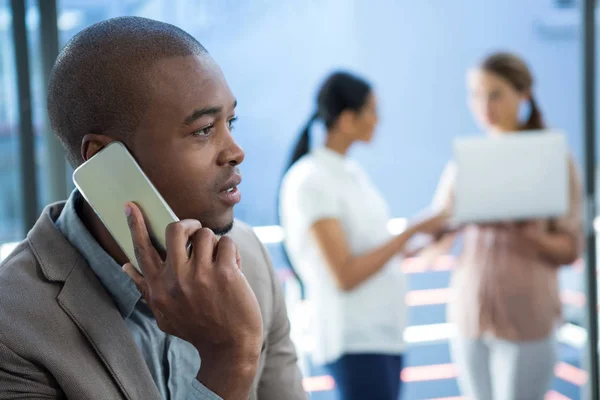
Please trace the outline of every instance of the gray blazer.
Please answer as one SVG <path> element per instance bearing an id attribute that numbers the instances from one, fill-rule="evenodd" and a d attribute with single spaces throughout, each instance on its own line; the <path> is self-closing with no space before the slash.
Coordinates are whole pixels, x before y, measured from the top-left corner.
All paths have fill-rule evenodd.
<path id="1" fill-rule="evenodd" d="M 114 303 L 91 269 L 76 250 L 59 232 L 54 223 L 65 204 L 60 203 L 47 207 L 27 237 L 0 266 L 0 399 L 161 399 L 156 386 L 138 349 Z M 238 245 L 243 262 L 244 273 L 256 295 L 262 312 L 264 340 L 259 369 L 250 399 L 267 400 L 295 400 L 306 399 L 294 347 L 289 336 L 290 329 L 283 293 L 265 249 L 247 225 L 237 222 L 230 235 Z"/>

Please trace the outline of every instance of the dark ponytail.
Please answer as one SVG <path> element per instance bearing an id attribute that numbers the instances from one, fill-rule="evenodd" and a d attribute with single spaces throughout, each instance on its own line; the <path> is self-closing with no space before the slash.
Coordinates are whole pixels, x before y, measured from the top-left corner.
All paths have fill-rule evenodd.
<path id="1" fill-rule="evenodd" d="M 312 126 L 319 116 L 317 111 L 313 115 L 305 125 L 301 132 L 300 136 L 293 148 L 292 155 L 284 171 L 284 176 L 287 171 L 299 160 L 310 152 L 311 142 L 311 138 L 310 133 Z M 283 243 L 282 244 L 282 252 L 285 260 L 299 286 L 301 299 L 303 300 L 306 298 L 305 287 L 304 283 L 294 267 L 291 261 Z M 279 211 L 280 207 L 280 196 L 279 193 L 277 198 L 278 222 L 281 226 Z"/>
<path id="2" fill-rule="evenodd" d="M 530 116 L 524 124 L 522 128 L 524 130 L 541 130 L 545 128 L 545 125 L 543 119 L 542 114 L 532 94 L 530 98 L 530 109 L 531 107 Z"/>
<path id="3" fill-rule="evenodd" d="M 346 110 L 350 110 L 359 112 L 367 102 L 371 89 L 370 85 L 363 79 L 345 72 L 335 72 L 328 77 L 320 88 L 317 98 L 318 111 L 313 114 L 302 130 L 300 135 L 293 149 L 291 157 L 285 168 L 284 175 L 299 160 L 310 152 L 311 138 L 310 133 L 312 126 L 317 119 L 320 119 L 328 130 L 333 127 L 341 113 Z M 284 245 L 282 246 L 283 254 L 288 264 L 300 287 L 301 298 L 305 300 L 305 285 L 291 262 Z M 278 195 L 277 202 L 277 210 L 280 210 L 280 199 Z M 278 222 L 281 223 L 278 211 Z"/>
<path id="4" fill-rule="evenodd" d="M 287 164 L 284 173 L 296 162 L 310 151 L 310 131 L 313 124 L 319 118 L 328 130 L 334 126 L 342 112 L 348 110 L 359 112 L 365 105 L 372 90 L 370 84 L 362 78 L 346 72 L 335 72 L 329 76 L 323 83 L 319 90 L 317 97 L 317 110 L 312 116 L 302 130 L 300 136 L 293 149 L 291 158 Z"/>
<path id="5" fill-rule="evenodd" d="M 310 152 L 311 139 L 310 135 L 310 131 L 312 126 L 319 116 L 318 112 L 315 112 L 302 130 L 299 138 L 294 147 L 292 152 L 292 156 L 288 164 L 285 173 L 295 163 L 301 158 Z"/>

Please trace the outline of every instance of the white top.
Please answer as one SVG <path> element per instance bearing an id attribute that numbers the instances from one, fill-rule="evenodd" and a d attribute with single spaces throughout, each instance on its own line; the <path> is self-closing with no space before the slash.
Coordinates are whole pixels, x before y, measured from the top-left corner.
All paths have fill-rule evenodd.
<path id="1" fill-rule="evenodd" d="M 403 337 L 406 315 L 404 278 L 400 266 L 400 259 L 396 257 L 366 281 L 351 291 L 344 292 L 337 287 L 333 276 L 309 231 L 312 225 L 319 220 L 333 218 L 338 219 L 342 226 L 350 249 L 354 255 L 363 254 L 383 244 L 391 238 L 387 226 L 390 216 L 387 204 L 359 165 L 328 149 L 321 148 L 306 156 L 293 165 L 282 181 L 280 215 L 286 238 L 285 243 L 292 263 L 305 284 L 311 315 L 311 328 L 316 344 L 312 360 L 318 364 L 333 362 L 344 353 L 360 353 L 401 354 L 404 348 Z"/>

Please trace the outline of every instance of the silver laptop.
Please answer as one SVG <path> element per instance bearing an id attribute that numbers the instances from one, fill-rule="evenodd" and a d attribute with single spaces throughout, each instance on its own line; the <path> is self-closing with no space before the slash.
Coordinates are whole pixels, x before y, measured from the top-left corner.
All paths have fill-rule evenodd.
<path id="1" fill-rule="evenodd" d="M 454 143 L 454 158 L 457 169 L 455 196 L 454 224 L 505 221 L 516 221 L 556 217 L 564 215 L 568 209 L 569 194 L 568 153 L 565 136 L 562 132 L 545 130 L 547 131 L 528 131 L 502 136 L 457 138 Z"/>

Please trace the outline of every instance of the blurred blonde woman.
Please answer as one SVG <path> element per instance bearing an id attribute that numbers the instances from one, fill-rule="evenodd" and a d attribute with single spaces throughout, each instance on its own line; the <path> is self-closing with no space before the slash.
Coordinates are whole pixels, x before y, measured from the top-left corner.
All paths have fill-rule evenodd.
<path id="1" fill-rule="evenodd" d="M 459 384 L 465 395 L 472 399 L 483 400 L 509 400 L 542 399 L 551 385 L 556 359 L 555 328 L 561 319 L 561 304 L 558 285 L 558 271 L 560 266 L 573 263 L 581 253 L 583 240 L 582 222 L 581 185 L 575 166 L 570 159 L 570 207 L 567 215 L 553 220 L 539 220 L 518 224 L 508 222 L 499 224 L 469 225 L 460 231 L 463 241 L 452 283 L 454 296 L 449 307 L 449 319 L 456 323 L 458 334 L 452 343 L 452 354 L 459 370 Z M 515 54 L 497 53 L 488 57 L 468 74 L 469 104 L 474 117 L 488 135 L 510 135 L 517 131 L 540 130 L 545 127 L 540 110 L 533 93 L 533 77 L 526 63 Z M 454 181 L 457 172 L 454 164 L 450 163 L 442 175 L 434 201 L 434 207 L 452 211 Z M 449 249 L 455 238 L 455 234 L 444 238 L 437 245 L 438 250 Z M 519 112 L 522 105 L 527 105 L 529 114 L 524 122 L 519 119 Z"/>

